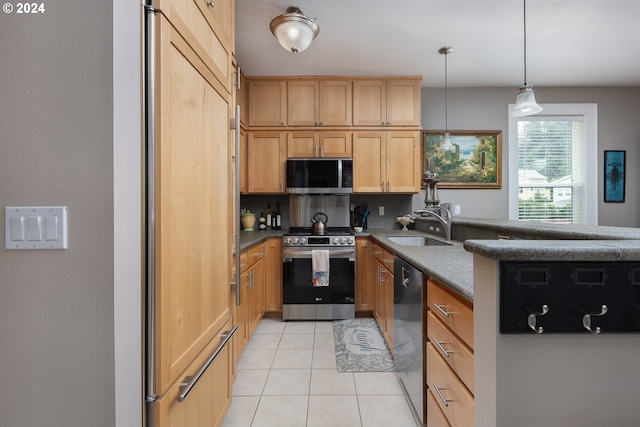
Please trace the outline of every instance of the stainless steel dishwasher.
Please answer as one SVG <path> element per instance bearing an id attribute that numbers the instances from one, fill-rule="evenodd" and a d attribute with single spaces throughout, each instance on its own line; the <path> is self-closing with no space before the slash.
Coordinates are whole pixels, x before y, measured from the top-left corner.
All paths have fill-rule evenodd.
<path id="1" fill-rule="evenodd" d="M 406 394 L 413 405 L 414 410 L 421 423 L 425 423 L 424 377 L 423 348 L 424 335 L 422 319 L 422 297 L 423 293 L 422 278 L 422 272 L 401 258 L 395 256 L 394 261 L 394 360 L 396 365 L 397 373 Z"/>

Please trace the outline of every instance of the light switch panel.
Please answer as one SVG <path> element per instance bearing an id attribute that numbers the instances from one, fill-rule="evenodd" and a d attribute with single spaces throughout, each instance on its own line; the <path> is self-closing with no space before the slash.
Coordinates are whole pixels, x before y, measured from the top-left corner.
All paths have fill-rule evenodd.
<path id="1" fill-rule="evenodd" d="M 67 249 L 67 208 L 63 206 L 46 206 L 42 207 L 5 207 L 5 249 Z"/>

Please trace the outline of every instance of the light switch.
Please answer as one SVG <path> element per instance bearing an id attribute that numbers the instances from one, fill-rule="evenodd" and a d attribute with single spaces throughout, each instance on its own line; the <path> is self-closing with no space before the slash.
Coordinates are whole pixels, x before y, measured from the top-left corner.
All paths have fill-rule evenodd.
<path id="1" fill-rule="evenodd" d="M 58 239 L 58 234 L 57 230 L 58 224 L 58 220 L 57 216 L 50 215 L 45 217 L 45 240 L 50 241 L 54 241 Z"/>
<path id="2" fill-rule="evenodd" d="M 27 216 L 27 240 L 32 241 L 38 241 L 42 240 L 41 221 L 41 216 Z"/>
<path id="3" fill-rule="evenodd" d="M 10 233 L 12 241 L 24 241 L 24 217 L 19 216 L 17 217 L 10 218 Z"/>
<path id="4" fill-rule="evenodd" d="M 67 249 L 67 208 L 63 206 L 46 206 L 42 207 L 5 207 L 5 249 Z"/>

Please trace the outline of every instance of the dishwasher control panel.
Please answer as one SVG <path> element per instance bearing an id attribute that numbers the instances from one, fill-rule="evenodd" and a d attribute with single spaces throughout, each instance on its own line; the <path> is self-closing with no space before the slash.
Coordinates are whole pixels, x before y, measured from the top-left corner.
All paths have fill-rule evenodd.
<path id="1" fill-rule="evenodd" d="M 586 334 L 615 333 L 640 333 L 640 262 L 539 262 L 501 261 L 500 266 L 500 332 L 505 334 L 514 333 L 582 333 Z"/>

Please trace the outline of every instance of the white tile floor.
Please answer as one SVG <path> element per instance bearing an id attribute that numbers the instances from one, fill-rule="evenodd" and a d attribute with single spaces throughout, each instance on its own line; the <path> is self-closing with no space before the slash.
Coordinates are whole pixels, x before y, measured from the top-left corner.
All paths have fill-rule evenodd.
<path id="1" fill-rule="evenodd" d="M 233 389 L 233 401 L 222 427 L 415 427 L 416 423 L 399 384 L 395 373 L 385 372 L 372 373 L 350 372 L 344 373 L 336 371 L 332 321 L 286 321 L 263 318 L 238 363 L 237 377 Z"/>

